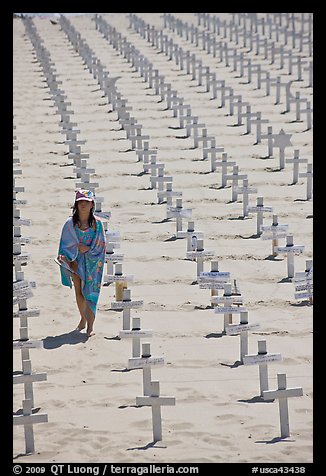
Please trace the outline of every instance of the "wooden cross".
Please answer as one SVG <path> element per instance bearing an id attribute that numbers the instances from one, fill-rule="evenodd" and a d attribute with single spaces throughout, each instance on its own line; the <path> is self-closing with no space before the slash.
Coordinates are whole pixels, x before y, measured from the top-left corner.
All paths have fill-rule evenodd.
<path id="1" fill-rule="evenodd" d="M 151 391 L 149 396 L 136 397 L 136 405 L 145 406 L 152 406 L 152 416 L 153 438 L 153 442 L 161 441 L 162 439 L 161 409 L 161 405 L 165 405 L 175 406 L 175 397 L 167 396 L 160 396 L 159 381 L 151 381 Z"/>
<path id="2" fill-rule="evenodd" d="M 290 436 L 289 420 L 288 409 L 288 398 L 294 397 L 303 396 L 303 389 L 300 387 L 291 388 L 287 388 L 286 381 L 286 374 L 277 374 L 278 386 L 277 390 L 264 390 L 263 395 L 264 400 L 279 399 L 279 412 L 280 420 L 281 438 L 285 438 Z"/>
<path id="3" fill-rule="evenodd" d="M 140 309 L 143 305 L 143 300 L 137 300 L 131 301 L 131 290 L 124 288 L 123 291 L 123 299 L 118 301 L 112 302 L 111 307 L 112 310 L 123 311 L 123 325 L 122 330 L 130 330 L 130 309 Z"/>
<path id="4" fill-rule="evenodd" d="M 218 306 L 214 308 L 214 313 L 219 314 L 224 314 L 224 324 L 223 333 L 226 334 L 226 326 L 232 323 L 232 314 L 239 314 L 247 310 L 245 307 L 237 306 L 232 306 L 232 304 L 237 303 L 242 303 L 242 299 L 232 294 L 232 283 L 224 283 L 224 294 L 221 296 L 212 297 L 211 300 L 212 303 L 218 303 L 216 304 L 224 303 L 224 306 Z"/>
<path id="5" fill-rule="evenodd" d="M 248 324 L 248 311 L 242 311 L 240 314 L 240 324 L 229 324 L 225 326 L 226 335 L 240 335 L 240 361 L 243 365 L 243 357 L 248 354 L 248 331 L 256 330 L 260 328 L 260 323 L 254 323 Z"/>
<path id="6" fill-rule="evenodd" d="M 13 425 L 24 425 L 25 443 L 25 450 L 26 454 L 34 453 L 35 451 L 33 424 L 48 422 L 48 415 L 43 413 L 38 414 L 38 413 L 32 414 L 32 404 L 30 399 L 24 399 L 23 402 L 23 415 L 13 415 Z"/>
<path id="7" fill-rule="evenodd" d="M 278 246 L 275 248 L 278 253 L 286 254 L 287 258 L 287 266 L 288 278 L 293 278 L 294 276 L 294 255 L 303 253 L 304 249 L 304 245 L 294 245 L 293 242 L 293 235 L 287 235 L 286 238 L 286 246 Z"/>
<path id="8" fill-rule="evenodd" d="M 152 337 L 152 330 L 147 330 L 141 329 L 140 321 L 140 317 L 133 317 L 132 322 L 132 328 L 129 330 L 121 330 L 119 334 L 120 339 L 126 338 L 128 339 L 132 339 L 132 357 L 141 357 L 140 350 L 140 338 L 146 338 Z"/>
<path id="9" fill-rule="evenodd" d="M 248 215 L 248 200 L 249 194 L 253 193 L 257 193 L 257 188 L 248 186 L 248 179 L 243 179 L 243 185 L 242 187 L 236 186 L 233 187 L 236 194 L 242 194 L 243 196 L 243 218 L 247 217 Z"/>
<path id="10" fill-rule="evenodd" d="M 302 163 L 307 163 L 308 161 L 308 159 L 300 158 L 299 155 L 299 151 L 300 150 L 296 149 L 294 151 L 294 156 L 291 160 L 291 158 L 285 159 L 285 162 L 288 163 L 292 163 L 293 165 L 293 179 L 292 184 L 296 184 L 298 182 L 299 174 L 299 164 Z"/>
<path id="11" fill-rule="evenodd" d="M 277 147 L 279 148 L 279 152 L 280 170 L 284 169 L 285 165 L 285 148 L 293 145 L 290 141 L 291 136 L 292 138 L 292 134 L 286 134 L 282 128 L 279 133 L 279 134 L 274 135 L 273 140 L 274 138 L 273 147 Z"/>
<path id="12" fill-rule="evenodd" d="M 268 377 L 268 364 L 274 362 L 282 361 L 282 357 L 280 353 L 276 353 L 272 354 L 267 352 L 266 340 L 259 340 L 258 343 L 258 354 L 248 354 L 243 356 L 243 365 L 251 365 L 258 364 L 259 366 L 260 391 L 260 395 L 263 396 L 263 392 L 269 390 Z"/>
<path id="13" fill-rule="evenodd" d="M 257 236 L 260 236 L 262 232 L 261 227 L 263 223 L 263 216 L 264 212 L 272 212 L 273 208 L 268 206 L 264 206 L 263 201 L 263 197 L 257 197 L 257 202 L 256 206 L 252 206 L 247 208 L 247 212 L 250 213 L 256 213 L 257 217 L 257 221 L 256 232 Z"/>
<path id="14" fill-rule="evenodd" d="M 309 200 L 312 198 L 312 188 L 313 170 L 313 165 L 312 163 L 308 163 L 307 166 L 307 171 L 302 173 L 299 173 L 299 177 L 306 177 L 307 179 L 307 191 L 306 195 L 308 201 Z"/>
<path id="15" fill-rule="evenodd" d="M 277 253 L 276 248 L 278 245 L 278 238 L 286 237 L 286 236 L 288 229 L 288 225 L 282 225 L 278 223 L 278 216 L 273 214 L 273 218 L 272 225 L 261 225 L 260 229 L 262 232 L 261 237 L 263 240 L 270 239 L 272 240 L 272 255 L 277 257 Z"/>
<path id="16" fill-rule="evenodd" d="M 203 264 L 204 260 L 210 259 L 215 255 L 214 251 L 209 251 L 204 249 L 203 243 L 203 239 L 198 239 L 196 240 L 197 246 L 196 250 L 192 251 L 188 251 L 186 254 L 186 258 L 191 260 L 196 259 L 197 267 L 197 273 L 196 275 L 198 280 L 201 272 L 203 272 Z"/>

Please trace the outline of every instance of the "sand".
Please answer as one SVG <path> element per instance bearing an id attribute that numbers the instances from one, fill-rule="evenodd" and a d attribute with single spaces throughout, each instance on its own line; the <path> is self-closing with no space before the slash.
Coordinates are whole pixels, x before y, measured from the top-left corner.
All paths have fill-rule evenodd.
<path id="1" fill-rule="evenodd" d="M 268 352 L 282 354 L 283 360 L 268 365 L 269 389 L 277 388 L 277 373 L 286 373 L 288 387 L 303 387 L 303 396 L 289 399 L 290 437 L 281 440 L 278 401 L 264 402 L 260 398 L 258 365 L 239 365 L 239 336 L 223 335 L 223 315 L 216 315 L 210 305 L 210 291 L 196 285 L 196 263 L 186 259 L 186 239 L 174 239 L 176 220 L 166 221 L 166 204 L 157 204 L 157 191 L 150 188 L 149 179 L 108 101 L 59 24 L 52 24 L 48 18 L 34 18 L 34 25 L 51 57 L 80 131 L 79 138 L 86 141 L 81 152 L 89 154 L 88 166 L 96 168 L 91 180 L 99 183 L 96 193 L 104 198 L 103 210 L 113 213 L 107 227 L 122 233 L 120 252 L 124 254 L 123 273 L 135 276 L 130 286 L 132 299 L 145 301 L 143 307 L 131 311 L 131 317 L 141 317 L 141 328 L 154 330 L 150 340 L 152 356 L 164 356 L 165 366 L 152 369 L 152 379 L 160 382 L 161 395 L 176 397 L 176 406 L 162 406 L 162 440 L 153 444 L 151 408 L 136 406 L 136 397 L 143 394 L 142 370 L 127 371 L 132 342 L 116 339 L 122 327 L 122 313 L 110 309 L 115 297 L 115 285 L 102 286 L 95 324 L 95 335 L 86 341 L 85 335 L 72 332 L 79 320 L 73 289 L 61 286 L 58 266 L 55 262 L 62 225 L 71 213 L 76 179 L 54 105 L 42 71 L 21 19 L 13 19 L 13 99 L 16 142 L 23 172 L 15 181 L 26 189 L 18 196 L 29 202 L 21 207 L 21 217 L 32 219 L 32 225 L 21 230 L 33 240 L 22 248 L 32 256 L 24 270 L 25 278 L 38 283 L 27 306 L 40 309 L 40 316 L 28 320 L 30 338 L 43 340 L 44 348 L 30 350 L 33 372 L 47 372 L 47 381 L 34 384 L 35 407 L 48 415 L 48 423 L 34 425 L 36 453 L 26 456 L 23 427 L 14 427 L 14 462 L 210 463 L 241 462 L 308 463 L 313 461 L 312 433 L 313 429 L 313 345 L 312 306 L 294 299 L 294 283 L 287 279 L 287 261 L 283 254 L 271 260 L 271 242 L 256 237 L 256 215 L 242 220 L 242 197 L 231 203 L 231 187 L 221 188 L 221 171 L 210 173 L 210 162 L 202 160 L 202 147 L 194 148 L 193 137 L 184 138 L 186 129 L 180 129 L 178 120 L 124 57 L 97 31 L 90 15 L 68 17 L 112 77 L 121 76 L 116 84 L 153 148 L 157 149 L 157 160 L 165 164 L 165 175 L 173 175 L 173 190 L 182 191 L 183 207 L 191 208 L 196 230 L 204 232 L 204 249 L 214 251 L 221 271 L 228 271 L 239 286 L 250 321 L 260 323 L 260 329 L 249 333 L 249 354 L 257 354 L 258 340 L 266 340 Z M 306 200 L 306 179 L 300 177 L 298 184 L 292 185 L 292 165 L 279 172 L 279 152 L 267 159 L 267 140 L 255 145 L 255 126 L 250 134 L 245 134 L 245 125 L 236 127 L 237 117 L 229 115 L 228 106 L 221 108 L 204 88 L 129 27 L 127 13 L 111 13 L 102 15 L 155 66 L 207 127 L 208 132 L 248 177 L 249 185 L 258 189 L 258 193 L 249 196 L 249 205 L 255 205 L 257 196 L 263 196 L 265 206 L 271 206 L 282 224 L 288 224 L 295 244 L 304 245 L 304 253 L 295 256 L 295 271 L 305 271 L 306 260 L 313 259 L 312 236 L 312 200 Z M 312 130 L 307 131 L 305 122 L 296 122 L 294 109 L 285 114 L 284 93 L 280 104 L 275 105 L 275 92 L 269 96 L 223 63 L 175 32 L 165 29 L 167 35 L 199 58 L 269 121 L 274 133 L 282 129 L 290 135 L 292 146 L 285 149 L 286 158 L 291 158 L 296 148 L 301 156 L 312 162 Z M 281 76 L 283 81 L 296 80 L 296 71 L 291 75 L 259 56 L 262 67 L 268 69 L 272 77 Z M 312 101 L 312 91 L 305 71 L 302 81 L 293 81 L 291 90 Z M 142 19 L 158 28 L 163 28 L 162 13 L 140 13 Z M 13 412 L 22 409 L 23 385 L 14 385 Z M 197 19 L 194 13 L 176 13 L 181 20 L 197 25 Z M 20 351 L 14 351 L 14 370 L 21 370 Z M 264 224 L 272 224 L 272 213 L 265 213 Z M 18 323 L 14 320 L 14 339 L 19 337 Z M 205 261 L 203 270 L 210 271 L 210 262 Z M 234 315 L 233 322 L 238 324 L 240 316 Z M 229 19 L 229 14 L 215 14 Z"/>

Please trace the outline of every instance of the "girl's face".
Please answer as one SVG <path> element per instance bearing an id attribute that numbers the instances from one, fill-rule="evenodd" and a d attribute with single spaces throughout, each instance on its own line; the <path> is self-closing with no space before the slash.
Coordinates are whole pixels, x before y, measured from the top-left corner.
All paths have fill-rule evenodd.
<path id="1" fill-rule="evenodd" d="M 93 202 L 92 202 L 85 200 L 79 200 L 77 203 L 78 211 L 84 213 L 88 212 L 89 215 L 91 209 L 93 206 Z"/>

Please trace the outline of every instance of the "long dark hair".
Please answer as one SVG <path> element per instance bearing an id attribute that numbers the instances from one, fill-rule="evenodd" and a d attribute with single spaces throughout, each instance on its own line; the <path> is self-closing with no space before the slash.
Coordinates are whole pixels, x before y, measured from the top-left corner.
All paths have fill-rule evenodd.
<path id="1" fill-rule="evenodd" d="M 80 222 L 78 208 L 76 200 L 73 206 L 73 213 L 72 217 L 73 221 L 73 225 L 80 225 Z M 93 213 L 94 207 L 94 203 L 93 201 L 93 205 L 90 211 L 88 219 L 88 223 L 89 227 L 92 227 L 96 220 Z"/>

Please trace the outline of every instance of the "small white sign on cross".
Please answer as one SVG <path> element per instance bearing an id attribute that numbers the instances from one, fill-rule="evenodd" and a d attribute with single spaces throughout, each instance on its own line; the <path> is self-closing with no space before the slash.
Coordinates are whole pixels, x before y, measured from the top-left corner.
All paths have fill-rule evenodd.
<path id="1" fill-rule="evenodd" d="M 240 324 L 229 324 L 225 327 L 226 335 L 240 335 L 240 362 L 243 363 L 243 357 L 248 354 L 248 331 L 256 330 L 260 328 L 260 323 L 248 323 L 248 311 L 242 311 L 240 314 Z"/>
<path id="2" fill-rule="evenodd" d="M 287 266 L 288 278 L 293 278 L 294 276 L 294 255 L 297 255 L 303 253 L 304 249 L 304 245 L 294 245 L 293 242 L 293 235 L 287 235 L 286 238 L 286 245 L 284 246 L 280 246 L 274 247 L 278 254 L 279 253 L 286 254 L 287 258 Z"/>
<path id="3" fill-rule="evenodd" d="M 243 312 L 248 310 L 244 307 L 242 307 L 239 305 L 233 306 L 232 304 L 236 303 L 240 304 L 239 300 L 239 296 L 232 294 L 232 284 L 228 282 L 229 283 L 224 283 L 224 295 L 216 297 L 212 297 L 211 300 L 214 303 L 224 303 L 224 306 L 218 306 L 214 308 L 214 313 L 219 314 L 224 314 L 224 324 L 223 333 L 226 334 L 226 326 L 232 323 L 232 314 L 239 314 Z"/>
<path id="4" fill-rule="evenodd" d="M 256 213 L 257 217 L 256 235 L 259 236 L 261 235 L 262 231 L 261 232 L 261 227 L 263 223 L 263 216 L 264 212 L 269 212 L 269 213 L 273 211 L 273 208 L 269 206 L 264 206 L 263 201 L 263 197 L 257 197 L 257 201 L 256 206 L 248 206 L 247 208 L 247 212 L 250 213 Z"/>
<path id="5" fill-rule="evenodd" d="M 243 218 L 247 217 L 248 215 L 248 200 L 249 194 L 254 193 L 252 194 L 257 193 L 257 188 L 248 186 L 248 179 L 244 179 L 243 181 L 243 185 L 242 187 L 236 186 L 233 187 L 233 191 L 238 195 L 238 194 L 242 194 L 243 196 Z"/>
<path id="6" fill-rule="evenodd" d="M 281 354 L 277 353 L 267 353 L 266 340 L 259 340 L 258 343 L 258 353 L 250 355 L 250 354 L 243 356 L 243 365 L 254 365 L 259 364 L 260 391 L 260 395 L 263 396 L 263 392 L 269 389 L 268 380 L 268 369 L 267 365 L 273 362 L 277 362 L 282 360 Z"/>
<path id="7" fill-rule="evenodd" d="M 132 290 L 128 289 L 123 289 L 123 300 L 117 301 L 111 303 L 111 309 L 121 311 L 123 311 L 123 330 L 130 330 L 130 309 L 138 309 L 142 307 L 144 302 L 141 300 L 136 300 L 132 301 L 130 295 Z"/>
<path id="8" fill-rule="evenodd" d="M 176 401 L 175 397 L 169 396 L 160 396 L 159 381 L 152 381 L 150 395 L 146 396 L 136 397 L 136 405 L 143 406 L 152 406 L 152 415 L 153 437 L 153 442 L 160 441 L 162 440 L 162 435 L 161 412 L 161 405 L 167 405 L 174 406 Z"/>
<path id="9" fill-rule="evenodd" d="M 140 350 L 140 338 L 147 338 L 152 337 L 152 330 L 141 329 L 140 322 L 140 317 L 133 317 L 132 322 L 132 328 L 129 330 L 124 330 L 120 331 L 119 336 L 122 339 L 126 338 L 128 339 L 132 339 L 132 357 L 141 357 Z"/>
<path id="10" fill-rule="evenodd" d="M 273 218 L 272 225 L 261 225 L 260 229 L 262 233 L 260 237 L 264 240 L 271 239 L 272 241 L 272 255 L 277 257 L 277 253 L 276 249 L 278 245 L 278 239 L 281 238 L 286 237 L 288 229 L 288 225 L 286 224 L 282 225 L 278 223 L 278 216 L 274 213 Z"/>
<path id="11" fill-rule="evenodd" d="M 313 302 L 313 273 L 312 260 L 306 260 L 306 270 L 303 272 L 296 272 L 293 281 L 295 285 L 295 299 L 308 299 L 311 305 Z"/>
<path id="12" fill-rule="evenodd" d="M 182 218 L 191 218 L 192 213 L 192 209 L 184 209 L 182 205 L 182 198 L 177 198 L 176 201 L 176 207 L 167 207 L 167 212 L 166 216 L 168 219 L 173 218 L 177 219 L 176 220 L 176 237 L 178 234 L 178 232 L 182 231 Z"/>
<path id="13" fill-rule="evenodd" d="M 287 388 L 286 381 L 286 374 L 277 374 L 278 386 L 277 390 L 267 390 L 263 391 L 263 396 L 264 400 L 279 399 L 279 412 L 280 420 L 281 438 L 285 438 L 290 436 L 289 420 L 288 409 L 288 398 L 294 397 L 303 396 L 303 389 L 300 387 L 291 388 Z"/>
<path id="14" fill-rule="evenodd" d="M 160 356 L 152 356 L 150 350 L 150 343 L 147 342 L 142 344 L 142 353 L 140 357 L 133 357 L 128 359 L 128 370 L 137 369 L 143 369 L 143 395 L 150 395 L 151 389 L 151 367 L 160 367 L 164 366 L 164 358 Z"/>
<path id="15" fill-rule="evenodd" d="M 186 258 L 192 260 L 196 259 L 197 267 L 197 272 L 196 276 L 198 281 L 200 275 L 203 270 L 203 264 L 204 260 L 209 260 L 215 255 L 214 251 L 205 250 L 203 245 L 203 241 L 202 239 L 198 239 L 196 240 L 197 246 L 196 250 L 188 251 L 186 254 Z"/>

